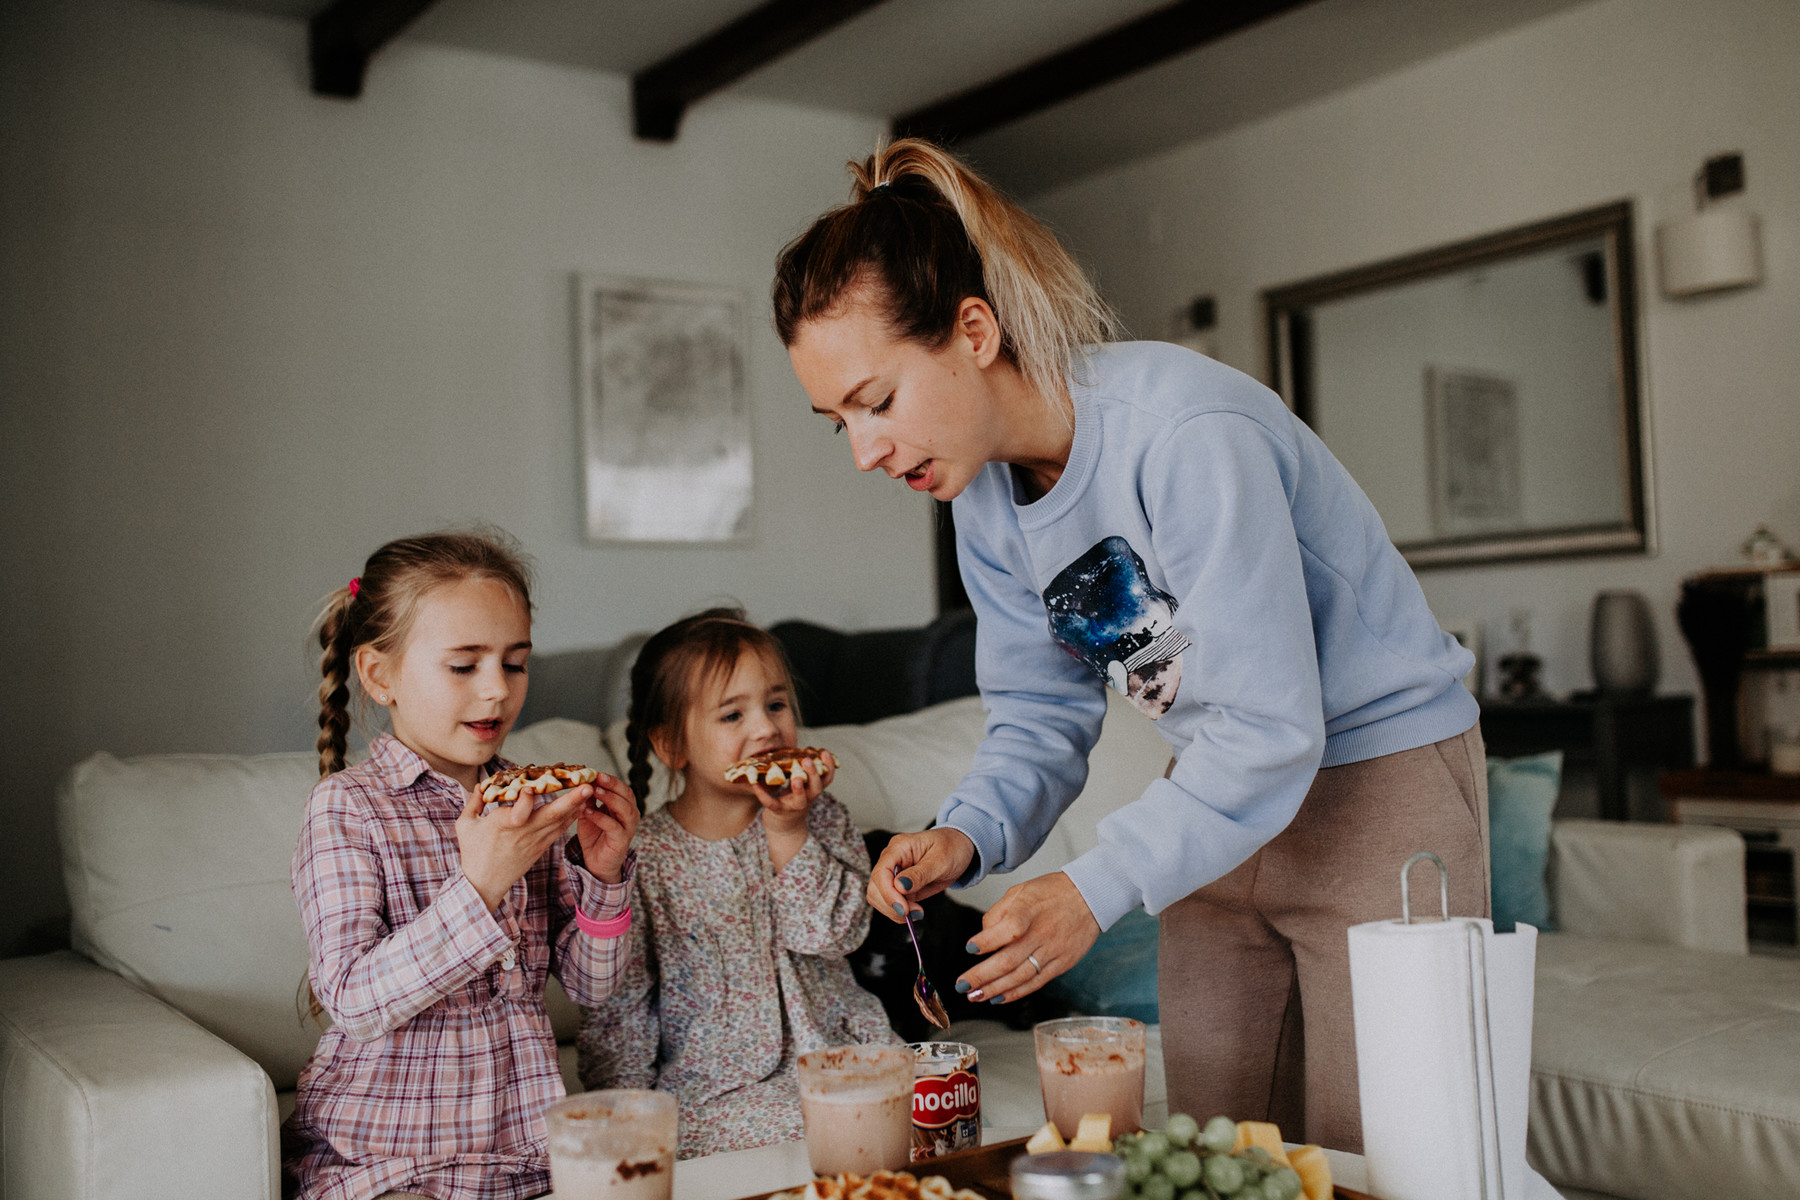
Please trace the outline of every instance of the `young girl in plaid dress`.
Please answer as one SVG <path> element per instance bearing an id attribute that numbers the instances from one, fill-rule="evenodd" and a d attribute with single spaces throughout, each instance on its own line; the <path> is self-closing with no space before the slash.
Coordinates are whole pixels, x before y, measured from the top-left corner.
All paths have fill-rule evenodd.
<path id="1" fill-rule="evenodd" d="M 497 755 L 524 702 L 530 641 L 529 583 L 521 557 L 491 536 L 439 534 L 393 541 L 370 557 L 361 576 L 332 596 L 322 617 L 321 780 L 310 797 L 291 875 L 310 946 L 309 981 L 316 1003 L 334 1019 L 299 1079 L 296 1108 L 286 1127 L 286 1167 L 304 1200 L 359 1200 L 401 1192 L 450 1200 L 523 1200 L 549 1191 L 543 1110 L 564 1093 L 543 991 L 551 971 L 576 1001 L 598 1003 L 611 992 L 622 964 L 638 807 L 624 784 L 606 774 L 537 808 L 525 801 L 483 815 L 477 791 L 484 776 L 512 765 Z M 352 679 L 368 701 L 387 710 L 393 732 L 376 737 L 365 762 L 344 766 Z"/>
<path id="2" fill-rule="evenodd" d="M 680 1108 L 682 1158 L 799 1139 L 803 1135 L 794 1062 L 798 1054 L 826 1045 L 896 1041 L 879 1000 L 857 986 L 845 956 L 863 942 L 869 924 L 867 851 L 846 810 L 827 793 L 829 767 L 778 791 L 724 779 L 725 768 L 753 754 L 796 745 L 797 729 L 789 675 L 777 642 L 734 609 L 712 609 L 667 627 L 646 642 L 633 668 L 627 735 L 631 787 L 640 801 L 649 794 L 652 752 L 680 781 L 677 797 L 643 820 L 628 965 L 613 998 L 586 1014 L 579 1041 L 582 1080 L 589 1087 L 652 1087 L 676 1094 Z"/>

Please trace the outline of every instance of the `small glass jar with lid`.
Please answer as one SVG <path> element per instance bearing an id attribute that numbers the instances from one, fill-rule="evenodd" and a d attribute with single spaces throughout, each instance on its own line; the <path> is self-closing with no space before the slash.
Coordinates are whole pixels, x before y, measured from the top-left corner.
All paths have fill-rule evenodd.
<path id="1" fill-rule="evenodd" d="M 1125 1163 L 1119 1158 L 1110 1154 L 1064 1151 L 1022 1156 L 1014 1161 L 1011 1168 L 1011 1185 L 1013 1200 L 1118 1200 L 1124 1194 L 1126 1183 Z"/>

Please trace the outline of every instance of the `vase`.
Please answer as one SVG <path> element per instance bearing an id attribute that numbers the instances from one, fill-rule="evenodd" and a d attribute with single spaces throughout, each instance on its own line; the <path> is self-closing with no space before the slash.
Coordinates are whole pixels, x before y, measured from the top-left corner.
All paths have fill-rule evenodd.
<path id="1" fill-rule="evenodd" d="M 1649 695 L 1654 689 L 1660 670 L 1651 608 L 1644 596 L 1634 591 L 1602 591 L 1594 599 L 1591 632 L 1591 664 L 1596 687 L 1603 693 L 1614 695 Z"/>

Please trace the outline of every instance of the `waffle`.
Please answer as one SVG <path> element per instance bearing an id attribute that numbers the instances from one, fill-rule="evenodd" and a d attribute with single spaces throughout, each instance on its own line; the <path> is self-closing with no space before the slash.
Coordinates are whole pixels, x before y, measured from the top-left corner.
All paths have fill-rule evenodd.
<path id="1" fill-rule="evenodd" d="M 732 765 L 725 770 L 724 777 L 729 782 L 744 781 L 770 788 L 786 787 L 795 779 L 804 780 L 808 778 L 807 759 L 815 760 L 825 771 L 835 771 L 837 763 L 831 752 L 818 747 L 780 749 L 752 756 Z"/>
<path id="2" fill-rule="evenodd" d="M 955 1189 L 943 1175 L 930 1175 L 921 1179 L 908 1172 L 877 1171 L 865 1177 L 850 1173 L 817 1177 L 804 1188 L 775 1194 L 767 1200 L 984 1200 L 980 1193 L 967 1189 Z"/>
<path id="3" fill-rule="evenodd" d="M 522 795 L 547 795 L 584 784 L 593 783 L 598 777 L 598 772 L 586 766 L 559 762 L 545 766 L 532 765 L 510 768 L 496 773 L 482 783 L 479 794 L 484 803 L 484 813 L 492 805 L 510 805 Z"/>

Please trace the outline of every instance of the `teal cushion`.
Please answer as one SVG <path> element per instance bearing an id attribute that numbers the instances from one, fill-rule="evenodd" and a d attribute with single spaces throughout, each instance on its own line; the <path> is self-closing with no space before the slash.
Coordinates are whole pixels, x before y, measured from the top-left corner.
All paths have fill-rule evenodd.
<path id="1" fill-rule="evenodd" d="M 1563 758 L 1561 750 L 1511 759 L 1491 758 L 1487 759 L 1492 915 L 1496 931 L 1511 932 L 1519 922 L 1544 930 L 1553 929 L 1546 876 L 1552 817 L 1558 794 Z"/>
<path id="2" fill-rule="evenodd" d="M 1153 1025 L 1158 1021 L 1157 977 L 1159 921 L 1138 908 L 1127 913 L 1102 934 L 1083 959 L 1049 986 L 1081 1014 L 1128 1017 Z"/>

